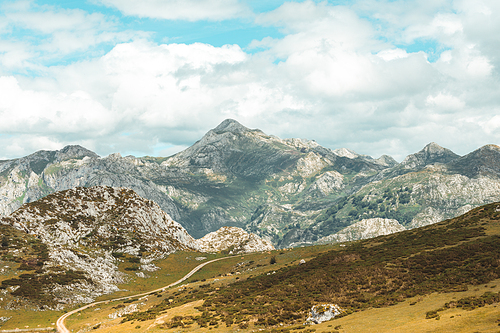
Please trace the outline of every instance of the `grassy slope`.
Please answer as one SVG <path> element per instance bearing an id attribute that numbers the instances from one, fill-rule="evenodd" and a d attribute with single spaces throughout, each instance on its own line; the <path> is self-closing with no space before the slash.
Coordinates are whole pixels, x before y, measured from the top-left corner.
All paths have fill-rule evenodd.
<path id="1" fill-rule="evenodd" d="M 40 270 L 44 262 L 47 258 L 47 248 L 37 239 L 27 234 L 12 227 L 4 225 L 0 225 L 0 234 L 1 238 L 0 251 L 0 317 L 12 318 L 6 323 L 0 322 L 0 327 L 23 328 L 26 326 L 33 327 L 50 327 L 62 313 L 55 311 L 46 311 L 40 312 L 30 311 L 26 311 L 22 309 L 12 310 L 5 310 L 5 307 L 15 308 L 19 307 L 17 300 L 19 296 L 22 296 L 29 292 L 35 292 L 37 296 L 43 300 L 45 295 L 35 283 L 29 282 L 27 278 L 42 272 Z M 12 281 L 20 281 L 16 279 L 24 277 L 25 283 L 12 294 L 12 285 L 7 282 Z M 23 303 L 24 306 L 35 308 L 37 303 Z M 58 279 L 61 275 L 48 274 L 53 279 Z"/>

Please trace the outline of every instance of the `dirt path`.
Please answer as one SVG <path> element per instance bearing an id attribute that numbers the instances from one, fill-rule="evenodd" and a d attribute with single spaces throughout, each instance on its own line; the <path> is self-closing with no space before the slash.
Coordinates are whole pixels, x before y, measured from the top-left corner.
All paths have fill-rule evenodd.
<path id="1" fill-rule="evenodd" d="M 182 278 L 177 281 L 166 286 L 155 290 L 139 294 L 122 297 L 108 300 L 91 303 L 77 309 L 71 311 L 63 315 L 57 320 L 56 325 L 57 331 L 60 333 L 71 333 L 66 327 L 64 323 L 65 319 L 74 314 L 78 312 L 94 306 L 99 304 L 116 301 L 125 300 L 132 298 L 145 296 L 159 291 L 163 291 L 184 281 L 190 277 L 199 270 L 206 265 L 212 263 L 216 261 L 237 257 L 238 256 L 230 256 L 232 257 L 227 257 L 215 259 L 208 261 L 197 266 L 188 273 Z"/>

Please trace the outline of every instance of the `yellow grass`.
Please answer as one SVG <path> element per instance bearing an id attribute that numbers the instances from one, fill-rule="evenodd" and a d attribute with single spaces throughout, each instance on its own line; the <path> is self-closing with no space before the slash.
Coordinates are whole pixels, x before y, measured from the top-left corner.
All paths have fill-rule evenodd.
<path id="1" fill-rule="evenodd" d="M 477 286 L 470 286 L 467 292 L 435 293 L 422 297 L 411 298 L 402 303 L 386 308 L 376 308 L 356 313 L 318 325 L 311 326 L 319 332 L 332 331 L 333 327 L 341 326 L 340 332 L 345 333 L 355 332 L 398 333 L 427 332 L 444 333 L 500 332 L 500 304 L 494 304 L 470 311 L 459 308 L 448 309 L 444 311 L 439 311 L 440 319 L 426 319 L 426 312 L 439 309 L 448 302 L 470 296 L 480 296 L 487 291 L 500 292 L 500 280 L 494 280 L 487 285 Z M 413 301 L 417 304 L 410 305 Z"/>

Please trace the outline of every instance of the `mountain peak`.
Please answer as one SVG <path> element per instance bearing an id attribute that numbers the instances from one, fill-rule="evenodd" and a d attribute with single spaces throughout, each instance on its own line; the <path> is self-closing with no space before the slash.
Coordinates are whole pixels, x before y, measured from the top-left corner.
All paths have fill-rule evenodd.
<path id="1" fill-rule="evenodd" d="M 70 159 L 78 159 L 86 157 L 97 158 L 99 158 L 99 155 L 79 145 L 69 145 L 67 146 L 66 146 L 60 150 L 56 151 L 56 159 L 58 162 Z"/>
<path id="2" fill-rule="evenodd" d="M 488 144 L 486 145 L 485 145 L 479 148 L 478 150 L 482 151 L 489 150 L 494 151 L 498 151 L 496 152 L 500 151 L 500 147 L 498 145 L 492 144 Z"/>
<path id="3" fill-rule="evenodd" d="M 421 152 L 425 152 L 431 154 L 440 154 L 438 153 L 442 152 L 450 151 L 447 149 L 442 147 L 436 143 L 434 142 L 432 142 L 428 144 L 421 150 Z"/>
<path id="4" fill-rule="evenodd" d="M 489 144 L 479 148 L 472 152 L 450 163 L 449 169 L 472 178 L 481 175 L 500 177 L 500 168 L 498 167 L 500 160 L 500 146 Z"/>
<path id="5" fill-rule="evenodd" d="M 345 148 L 340 148 L 333 150 L 333 153 L 338 156 L 343 157 L 347 157 L 353 159 L 360 156 L 360 155 L 353 151 L 349 149 Z"/>
<path id="6" fill-rule="evenodd" d="M 250 131 L 250 129 L 242 125 L 237 121 L 233 119 L 226 119 L 216 127 L 213 131 L 219 134 L 226 133 L 224 132 L 241 133 Z"/>
<path id="7" fill-rule="evenodd" d="M 461 157 L 450 150 L 442 147 L 434 142 L 431 142 L 418 152 L 414 154 L 408 155 L 405 159 L 401 164 L 407 169 L 421 167 L 432 164 L 439 163 L 444 164 Z"/>

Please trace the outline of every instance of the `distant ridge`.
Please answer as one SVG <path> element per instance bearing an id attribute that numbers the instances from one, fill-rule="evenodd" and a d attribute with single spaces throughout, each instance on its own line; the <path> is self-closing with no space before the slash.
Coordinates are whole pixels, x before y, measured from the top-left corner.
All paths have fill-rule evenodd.
<path id="1" fill-rule="evenodd" d="M 7 216 L 23 204 L 35 201 L 51 193 L 77 187 L 106 186 L 127 188 L 154 202 L 175 221 L 179 222 L 193 237 L 200 238 L 225 226 L 237 227 L 272 242 L 274 246 L 285 247 L 297 244 L 312 244 L 349 226 L 365 219 L 393 219 L 408 229 L 429 224 L 459 215 L 477 206 L 495 201 L 500 195 L 499 147 L 490 144 L 462 157 L 436 143 L 430 143 L 418 152 L 408 155 L 400 164 L 386 154 L 377 159 L 342 148 L 333 150 L 322 146 L 313 140 L 292 138 L 285 139 L 246 127 L 233 119 L 226 119 L 190 147 L 170 157 L 136 157 L 117 154 L 102 157 L 80 146 L 69 146 L 54 152 L 42 151 L 20 159 L 0 161 L 0 216 Z"/>

